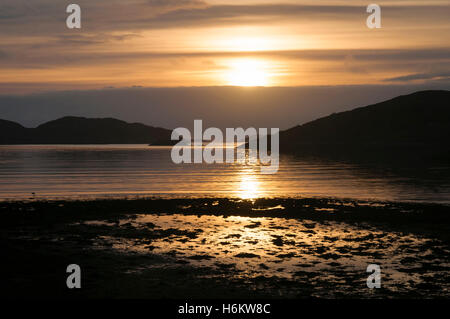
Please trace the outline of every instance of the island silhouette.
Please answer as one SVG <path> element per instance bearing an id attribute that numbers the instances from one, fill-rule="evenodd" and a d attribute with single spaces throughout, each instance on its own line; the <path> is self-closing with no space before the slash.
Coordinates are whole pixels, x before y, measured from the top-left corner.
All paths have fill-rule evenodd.
<path id="1" fill-rule="evenodd" d="M 427 149 L 444 156 L 448 156 L 448 136 L 450 136 L 450 91 L 440 90 L 430 90 L 400 96 L 383 102 L 330 115 L 280 132 L 280 152 L 317 152 L 336 153 L 366 150 L 389 151 Z M 138 123 L 131 123 L 111 118 L 103 118 L 99 119 L 69 116 L 44 123 L 35 128 L 27 128 L 13 121 L 0 120 L 0 144 L 133 144 L 172 145 L 177 142 L 170 139 L 172 131 L 164 128 L 154 127 Z"/>
<path id="2" fill-rule="evenodd" d="M 286 150 L 297 151 L 311 148 L 315 149 L 342 148 L 392 148 L 416 148 L 443 147 L 448 145 L 448 136 L 450 136 L 450 91 L 421 91 L 412 94 L 401 96 L 379 103 L 354 109 L 350 111 L 335 113 L 330 115 L 287 130 L 281 133 L 282 148 Z"/>

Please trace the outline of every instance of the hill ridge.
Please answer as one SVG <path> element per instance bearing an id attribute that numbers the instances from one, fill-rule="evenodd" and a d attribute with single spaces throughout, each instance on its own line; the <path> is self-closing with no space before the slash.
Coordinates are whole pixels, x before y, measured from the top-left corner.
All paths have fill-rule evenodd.
<path id="1" fill-rule="evenodd" d="M 128 123 L 125 121 L 113 118 L 91 118 L 75 116 L 65 116 L 54 120 L 46 122 L 34 128 L 26 128 L 19 124 L 11 121 L 4 120 L 0 120 L 0 144 L 151 144 L 163 140 L 170 139 L 171 131 L 163 128 L 150 126 L 140 123 Z"/>
<path id="2" fill-rule="evenodd" d="M 328 145 L 333 146 L 345 145 L 354 147 L 362 145 L 391 145 L 416 146 L 430 144 L 448 144 L 447 140 L 450 135 L 450 91 L 436 90 L 421 91 L 406 95 L 399 96 L 389 100 L 343 112 L 335 113 L 329 115 L 284 131 L 280 133 L 281 144 L 284 149 L 295 150 L 306 146 L 317 147 Z"/>

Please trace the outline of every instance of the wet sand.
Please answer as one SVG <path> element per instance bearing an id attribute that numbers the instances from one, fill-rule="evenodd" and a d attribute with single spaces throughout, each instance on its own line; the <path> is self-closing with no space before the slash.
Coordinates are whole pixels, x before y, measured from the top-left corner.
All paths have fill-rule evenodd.
<path id="1" fill-rule="evenodd" d="M 6 286 L 2 291 L 2 297 L 61 298 L 299 298 L 450 298 L 450 208 L 445 205 L 359 201 L 323 198 L 290 198 L 247 200 L 216 198 L 190 199 L 166 199 L 148 198 L 129 200 L 0 202 L 1 224 L 2 271 L 6 278 Z M 82 270 L 82 289 L 70 290 L 66 288 L 66 266 L 73 263 L 80 265 Z M 367 289 L 367 264 L 379 264 L 382 271 L 382 289 Z"/>

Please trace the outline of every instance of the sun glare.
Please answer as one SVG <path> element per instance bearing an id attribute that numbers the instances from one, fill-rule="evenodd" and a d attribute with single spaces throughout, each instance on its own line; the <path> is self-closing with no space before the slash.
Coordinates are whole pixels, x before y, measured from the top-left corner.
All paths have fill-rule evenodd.
<path id="1" fill-rule="evenodd" d="M 244 59 L 240 60 L 235 60 L 230 63 L 229 69 L 226 76 L 227 84 L 235 86 L 267 86 L 269 83 L 269 74 L 267 69 L 267 65 L 263 61 L 250 59 Z"/>
<path id="2" fill-rule="evenodd" d="M 243 175 L 241 178 L 239 190 L 239 197 L 243 199 L 252 199 L 258 197 L 258 196 L 260 192 L 260 184 L 259 182 L 254 176 L 250 175 Z"/>

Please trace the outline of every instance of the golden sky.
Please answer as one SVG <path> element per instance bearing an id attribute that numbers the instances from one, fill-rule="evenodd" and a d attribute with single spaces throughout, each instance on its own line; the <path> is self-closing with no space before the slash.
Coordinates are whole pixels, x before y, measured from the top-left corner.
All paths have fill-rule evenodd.
<path id="1" fill-rule="evenodd" d="M 448 81 L 450 76 L 450 1 L 424 1 L 404 0 L 378 1 L 328 1 L 204 0 L 75 0 L 70 2 L 51 0 L 3 0 L 0 4 L 0 93 L 21 93 L 48 90 L 141 86 L 157 87 L 198 86 L 296 86 L 413 83 Z M 66 28 L 66 6 L 73 2 L 79 4 L 82 11 L 82 28 L 78 30 Z M 380 4 L 382 12 L 382 29 L 369 29 L 366 25 L 366 6 L 372 2 Z"/>

